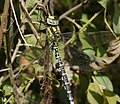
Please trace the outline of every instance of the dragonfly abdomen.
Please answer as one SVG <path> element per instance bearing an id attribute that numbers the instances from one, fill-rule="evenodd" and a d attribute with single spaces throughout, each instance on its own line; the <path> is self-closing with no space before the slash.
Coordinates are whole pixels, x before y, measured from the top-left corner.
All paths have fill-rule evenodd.
<path id="1" fill-rule="evenodd" d="M 74 101 L 70 87 L 70 84 L 66 73 L 62 62 L 60 56 L 58 52 L 58 48 L 55 46 L 55 42 L 52 46 L 52 50 L 54 54 L 56 59 L 56 63 L 58 64 L 58 68 L 61 73 L 63 84 L 64 82 L 64 87 L 66 91 L 68 98 L 70 102 L 70 104 L 74 104 Z"/>

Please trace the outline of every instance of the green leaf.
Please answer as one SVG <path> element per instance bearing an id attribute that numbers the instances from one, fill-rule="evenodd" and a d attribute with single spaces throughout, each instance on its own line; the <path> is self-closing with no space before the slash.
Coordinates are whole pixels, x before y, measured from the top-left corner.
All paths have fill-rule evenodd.
<path id="1" fill-rule="evenodd" d="M 106 10 L 107 6 L 107 3 L 110 1 L 108 0 L 101 0 L 97 2 L 101 4 L 101 6 L 103 6 Z"/>
<path id="2" fill-rule="evenodd" d="M 39 44 L 38 46 L 37 43 L 38 43 L 36 37 L 35 38 L 34 34 L 27 34 L 26 36 L 25 34 L 25 39 L 29 45 L 36 47 L 34 46 L 38 47 L 37 46 L 40 48 L 41 48 Z M 40 34 L 41 40 L 43 42 L 45 42 L 46 37 L 47 36 L 43 33 Z"/>
<path id="3" fill-rule="evenodd" d="M 96 56 L 101 57 L 102 56 L 106 56 L 107 55 L 106 50 L 102 45 L 99 45 L 99 48 L 98 46 Z"/>
<path id="4" fill-rule="evenodd" d="M 38 10 L 33 10 L 35 11 L 31 14 L 31 18 L 34 24 L 34 22 L 38 22 L 38 18 L 39 14 L 38 16 Z"/>
<path id="5" fill-rule="evenodd" d="M 98 85 L 96 84 L 98 83 L 93 82 L 95 83 L 90 83 L 89 87 L 88 88 L 87 98 L 89 103 L 92 104 L 103 104 L 104 99 L 103 99 L 101 90 L 100 89 Z"/>
<path id="6" fill-rule="evenodd" d="M 87 14 L 82 14 L 82 18 L 80 20 L 85 23 L 89 22 L 88 21 L 88 17 Z"/>
<path id="7" fill-rule="evenodd" d="M 107 76 L 103 75 L 98 72 L 95 71 L 94 74 L 96 79 L 99 84 L 100 84 L 101 88 L 111 90 L 109 91 L 113 91 L 113 86 L 110 80 Z"/>
<path id="8" fill-rule="evenodd" d="M 27 34 L 29 35 L 25 35 L 25 38 L 28 44 L 34 45 L 38 42 L 37 41 L 35 37 L 34 34 Z"/>
<path id="9" fill-rule="evenodd" d="M 21 76 L 22 74 L 22 78 L 24 78 L 29 81 L 33 79 L 26 73 L 22 73 Z"/>
<path id="10" fill-rule="evenodd" d="M 38 22 L 40 21 L 45 22 L 45 16 L 43 12 L 43 11 L 38 10 L 40 11 L 36 10 L 33 10 L 35 11 L 31 14 L 31 18 L 36 28 L 41 30 L 45 30 L 46 29 L 46 25 L 43 23 Z"/>
<path id="11" fill-rule="evenodd" d="M 11 95 L 12 89 L 13 88 L 9 85 L 5 85 L 3 86 L 4 96 L 6 96 Z"/>
<path id="12" fill-rule="evenodd" d="M 88 41 L 86 39 L 86 37 L 83 32 L 79 32 L 78 35 L 80 40 L 82 44 L 82 49 L 91 48 L 93 47 L 88 43 Z"/>
<path id="13" fill-rule="evenodd" d="M 26 5 L 28 9 L 29 7 L 29 9 L 34 7 L 35 5 L 38 1 L 39 0 L 26 0 Z"/>
<path id="14" fill-rule="evenodd" d="M 87 89 L 89 84 L 89 78 L 86 76 L 80 74 L 79 76 L 79 80 L 78 78 L 76 79 L 80 81 L 79 82 L 82 92 L 81 90 L 82 95 L 85 91 L 86 92 Z"/>
<path id="15" fill-rule="evenodd" d="M 116 34 L 120 34 L 120 5 L 117 3 L 115 3 L 114 6 L 115 9 L 113 19 L 113 28 Z"/>
<path id="16" fill-rule="evenodd" d="M 88 15 L 83 13 L 82 16 L 83 17 L 79 20 L 82 21 L 84 23 L 88 23 L 89 20 Z M 89 26 L 95 28 L 96 28 L 94 24 L 93 23 L 89 23 Z"/>
<path id="17" fill-rule="evenodd" d="M 80 40 L 82 44 L 82 49 L 84 53 L 85 53 L 90 57 L 95 56 L 95 51 L 94 51 L 92 46 L 89 44 L 88 39 L 89 38 L 86 38 L 85 34 L 81 32 L 79 32 L 78 35 Z"/>
<path id="18" fill-rule="evenodd" d="M 108 102 L 108 104 L 117 104 L 117 102 L 120 102 L 120 97 L 116 94 L 115 93 L 108 90 L 106 90 L 105 89 L 104 94 Z"/>

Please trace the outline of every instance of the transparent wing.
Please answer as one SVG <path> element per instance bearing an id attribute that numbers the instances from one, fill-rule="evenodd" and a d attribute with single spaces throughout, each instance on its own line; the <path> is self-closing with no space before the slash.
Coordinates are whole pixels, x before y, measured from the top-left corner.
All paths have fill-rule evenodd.
<path id="1" fill-rule="evenodd" d="M 85 71 L 92 71 L 92 68 L 89 66 L 91 62 L 93 62 L 88 55 L 87 55 L 81 51 L 78 51 L 78 49 L 74 47 L 69 47 L 69 52 L 68 52 L 71 59 L 70 62 L 71 60 L 71 65 L 78 65 L 80 70 Z M 100 31 L 98 32 L 85 32 L 86 37 L 88 38 L 88 42 L 94 47 L 99 47 L 101 45 L 110 44 L 108 43 L 114 39 L 116 38 L 112 35 L 112 33 L 108 31 Z M 62 35 L 66 38 L 67 36 L 67 40 L 71 38 L 72 37 L 72 33 L 70 32 L 66 33 L 62 33 Z M 109 68 L 113 68 L 115 65 L 117 68 L 117 65 L 120 69 L 120 65 L 116 64 L 112 65 L 112 64 L 107 67 Z"/>
<path id="2" fill-rule="evenodd" d="M 111 40 L 115 39 L 115 38 L 111 32 L 107 31 L 101 31 L 97 32 L 85 32 L 86 37 L 88 38 L 88 42 L 94 47 L 96 47 L 102 45 L 108 44 Z"/>
<path id="3" fill-rule="evenodd" d="M 92 71 L 92 68 L 88 65 L 92 62 L 90 58 L 90 57 L 81 51 L 80 51 L 73 47 L 69 47 L 67 53 L 65 53 L 69 56 L 67 57 L 70 57 L 70 61 L 69 59 L 71 66 L 79 66 L 79 69 L 84 72 L 85 71 Z M 68 54 L 68 52 L 69 52 L 69 53 Z"/>
<path id="4" fill-rule="evenodd" d="M 115 39 L 115 38 L 111 32 L 109 31 L 100 31 L 98 32 L 84 32 L 85 35 L 89 43 L 94 47 L 96 47 L 100 45 L 108 44 L 111 40 Z M 67 33 L 62 33 L 61 36 L 65 38 L 67 40 L 69 40 L 72 36 L 73 33 L 71 32 L 65 32 Z"/>

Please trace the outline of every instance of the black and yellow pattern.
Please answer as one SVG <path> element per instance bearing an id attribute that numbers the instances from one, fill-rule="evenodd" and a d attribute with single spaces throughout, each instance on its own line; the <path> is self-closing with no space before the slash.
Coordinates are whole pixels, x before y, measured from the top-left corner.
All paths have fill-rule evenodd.
<path id="1" fill-rule="evenodd" d="M 70 104 L 74 104 L 74 100 L 72 94 L 69 81 L 68 82 L 68 78 L 65 71 L 64 66 L 61 60 L 61 58 L 58 52 L 58 43 L 60 39 L 60 33 L 61 35 L 60 29 L 58 25 L 59 25 L 59 21 L 53 16 L 48 16 L 47 20 L 48 28 L 46 29 L 48 29 L 50 44 L 51 42 L 51 51 L 52 49 L 54 56 L 55 54 L 56 62 L 57 66 L 58 64 L 58 69 L 60 70 L 62 78 L 63 84 L 64 82 L 64 87 L 66 91 Z"/>

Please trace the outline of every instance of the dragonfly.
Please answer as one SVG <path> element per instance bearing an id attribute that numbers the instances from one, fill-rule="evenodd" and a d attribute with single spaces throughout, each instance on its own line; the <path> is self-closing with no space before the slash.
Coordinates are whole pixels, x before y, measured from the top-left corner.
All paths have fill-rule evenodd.
<path id="1" fill-rule="evenodd" d="M 61 74 L 61 76 L 64 86 L 65 91 L 66 89 L 67 96 L 70 104 L 74 104 L 74 100 L 72 94 L 71 88 L 70 87 L 70 83 L 66 74 L 66 72 L 64 68 L 64 66 L 61 59 L 60 55 L 58 51 L 58 43 L 60 39 L 60 36 L 61 32 L 59 26 L 59 22 L 56 17 L 50 14 L 50 13 L 45 13 L 48 14 L 44 17 L 46 17 L 44 24 L 45 24 L 47 28 L 45 29 L 47 29 L 48 39 L 50 44 L 50 48 L 52 51 L 54 55 L 56 60 L 56 64 Z M 41 6 L 40 4 L 39 6 Z M 44 11 L 46 12 L 46 10 Z"/>

